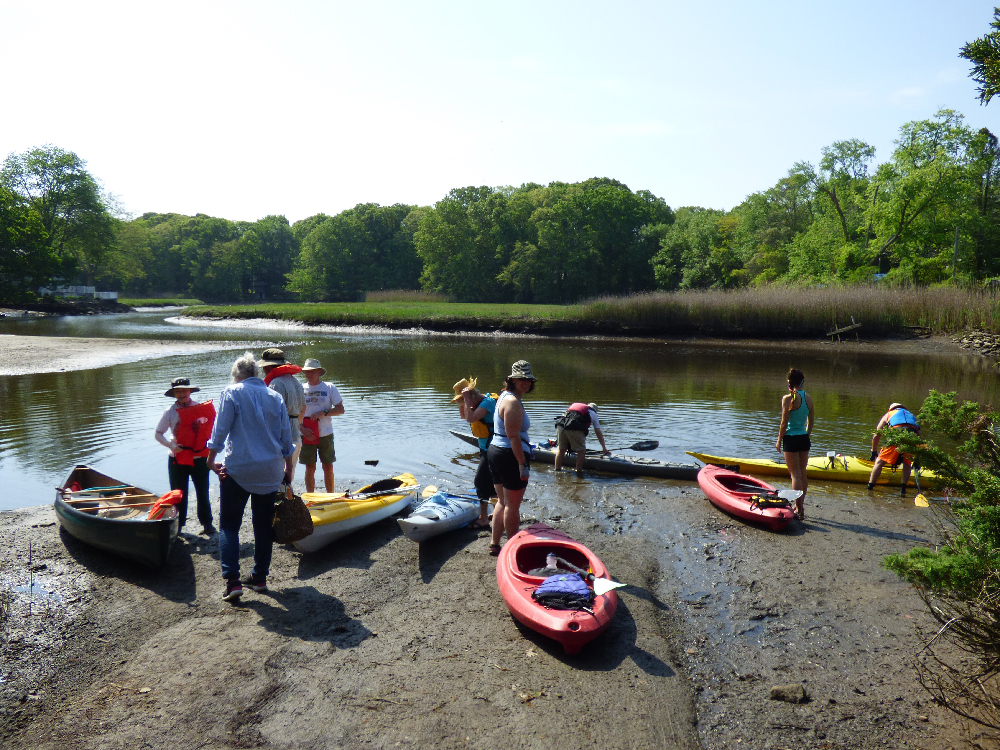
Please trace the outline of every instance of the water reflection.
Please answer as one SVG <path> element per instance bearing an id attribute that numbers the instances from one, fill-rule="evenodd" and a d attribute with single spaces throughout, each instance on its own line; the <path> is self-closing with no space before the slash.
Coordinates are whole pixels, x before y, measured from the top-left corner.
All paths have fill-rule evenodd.
<path id="1" fill-rule="evenodd" d="M 726 455 L 773 455 L 785 371 L 793 365 L 803 370 L 818 414 L 813 441 L 815 450 L 865 454 L 872 427 L 892 400 L 917 408 L 929 389 L 957 390 L 964 399 L 996 401 L 996 378 L 988 363 L 975 357 L 933 355 L 905 356 L 840 351 L 835 347 L 804 351 L 661 343 L 502 337 L 405 336 L 386 334 L 347 334 L 306 329 L 226 328 L 166 324 L 162 312 L 130 315 L 2 321 L 0 333 L 248 342 L 257 353 L 264 344 L 281 344 L 292 361 L 319 358 L 345 397 L 346 415 L 335 419 L 338 487 L 408 470 L 420 477 L 470 486 L 475 459 L 446 430 L 462 426 L 450 401 L 452 383 L 471 373 L 479 378 L 480 387 L 497 390 L 514 359 L 528 358 L 539 378 L 538 389 L 525 400 L 537 438 L 552 434 L 552 421 L 570 401 L 597 401 L 609 445 L 617 448 L 645 438 L 660 440 L 660 448 L 648 455 L 665 460 L 687 461 L 684 450 L 703 449 Z M 0 509 L 49 503 L 53 490 L 76 463 L 92 463 L 110 475 L 161 493 L 167 489 L 165 450 L 153 440 L 154 425 L 171 400 L 162 395 L 173 377 L 185 374 L 202 386 L 204 398 L 215 398 L 225 385 L 236 350 L 164 358 L 83 371 L 0 378 L 0 479 L 4 488 Z M 553 483 L 551 472 L 539 470 L 535 482 Z M 377 469 L 363 465 L 374 458 L 380 461 Z"/>

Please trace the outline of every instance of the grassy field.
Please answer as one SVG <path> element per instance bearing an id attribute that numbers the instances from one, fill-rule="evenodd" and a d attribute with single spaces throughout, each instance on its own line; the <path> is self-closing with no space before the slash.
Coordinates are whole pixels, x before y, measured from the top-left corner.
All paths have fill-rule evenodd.
<path id="1" fill-rule="evenodd" d="M 920 326 L 935 332 L 952 332 L 974 327 L 1000 333 L 1000 312 L 997 295 L 952 288 L 902 289 L 876 286 L 812 288 L 770 287 L 758 289 L 645 294 L 600 298 L 573 306 L 457 303 L 413 300 L 368 301 L 361 303 L 310 303 L 231 306 L 201 306 L 187 309 L 186 314 L 193 316 L 295 320 L 309 324 L 374 325 L 396 328 L 421 327 L 434 330 L 519 331 L 558 333 L 597 333 L 635 335 L 693 335 L 778 338 L 821 337 L 837 326 L 860 323 L 862 337 L 896 337 Z"/>
<path id="2" fill-rule="evenodd" d="M 203 301 L 196 299 L 170 298 L 153 298 L 145 299 L 139 298 L 135 299 L 125 298 L 118 298 L 120 303 L 133 307 L 184 306 L 203 305 Z"/>

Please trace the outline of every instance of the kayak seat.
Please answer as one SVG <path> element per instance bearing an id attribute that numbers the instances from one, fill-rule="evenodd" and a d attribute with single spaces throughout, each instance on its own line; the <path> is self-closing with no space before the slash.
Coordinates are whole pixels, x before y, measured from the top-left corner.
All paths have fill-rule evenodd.
<path id="1" fill-rule="evenodd" d="M 586 556 L 574 548 L 540 542 L 536 544 L 523 544 L 516 550 L 515 564 L 517 571 L 523 576 L 533 576 L 532 571 L 546 567 L 546 554 L 553 553 L 575 566 L 587 570 L 590 562 Z"/>

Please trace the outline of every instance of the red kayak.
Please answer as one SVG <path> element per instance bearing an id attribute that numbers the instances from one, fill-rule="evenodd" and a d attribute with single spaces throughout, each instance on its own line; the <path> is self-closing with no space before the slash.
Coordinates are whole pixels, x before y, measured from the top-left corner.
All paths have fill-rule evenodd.
<path id="1" fill-rule="evenodd" d="M 520 531 L 502 547 L 497 563 L 497 579 L 502 596 L 512 615 L 525 626 L 559 642 L 568 654 L 577 654 L 583 645 L 595 638 L 607 628 L 617 608 L 618 598 L 614 589 L 596 596 L 589 610 L 571 610 L 549 609 L 534 600 L 531 593 L 545 581 L 545 576 L 531 575 L 529 571 L 545 568 L 547 555 L 552 553 L 571 565 L 592 573 L 598 579 L 611 577 L 599 558 L 586 547 L 566 534 L 543 523 L 536 523 L 526 529 Z"/>
<path id="2" fill-rule="evenodd" d="M 774 530 L 782 530 L 794 517 L 794 511 L 788 498 L 788 491 L 779 492 L 776 488 L 756 478 L 738 473 L 713 465 L 707 465 L 698 472 L 698 484 L 712 504 L 724 511 L 741 519 L 767 526 Z"/>

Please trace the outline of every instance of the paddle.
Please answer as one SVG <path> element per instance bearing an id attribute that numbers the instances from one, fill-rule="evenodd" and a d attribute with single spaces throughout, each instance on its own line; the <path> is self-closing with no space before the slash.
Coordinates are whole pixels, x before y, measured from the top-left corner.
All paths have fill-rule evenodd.
<path id="1" fill-rule="evenodd" d="M 74 495 L 79 494 L 97 493 L 132 489 L 136 489 L 134 486 L 122 485 L 120 486 L 98 487 L 78 490 L 74 491 L 67 488 L 56 488 L 65 493 L 69 493 Z"/>
<path id="2" fill-rule="evenodd" d="M 408 494 L 419 489 L 419 485 L 406 485 L 397 488 L 359 494 L 353 495 L 345 493 L 333 498 L 322 500 L 309 500 L 304 503 L 308 508 L 316 505 L 369 499 L 377 497 L 398 494 Z"/>
<path id="3" fill-rule="evenodd" d="M 612 449 L 608 449 L 609 452 L 616 451 L 632 450 L 635 451 L 647 451 L 656 449 L 659 445 L 659 442 L 654 440 L 647 440 L 635 443 L 630 446 Z M 587 453 L 600 453 L 603 451 L 587 449 Z"/>
<path id="4" fill-rule="evenodd" d="M 922 507 L 929 507 L 927 499 L 922 493 L 919 482 L 919 474 L 915 466 L 913 472 L 913 474 L 916 487 L 918 494 L 914 499 L 915 506 Z"/>
<path id="5" fill-rule="evenodd" d="M 799 490 L 783 490 L 771 491 L 757 485 L 745 484 L 740 485 L 734 485 L 734 489 L 739 492 L 751 492 L 768 497 L 777 497 L 792 503 L 805 493 Z"/>
<path id="6" fill-rule="evenodd" d="M 156 501 L 148 502 L 135 504 L 121 505 L 108 505 L 102 506 L 80 507 L 74 508 L 79 511 L 106 510 L 115 510 L 125 508 L 130 508 L 147 507 L 155 505 Z"/>
<path id="7" fill-rule="evenodd" d="M 68 504 L 77 503 L 87 503 L 98 502 L 102 500 L 135 499 L 150 497 L 158 497 L 151 493 L 144 493 L 133 495 L 121 496 L 109 498 L 77 498 L 73 497 L 62 500 Z"/>

